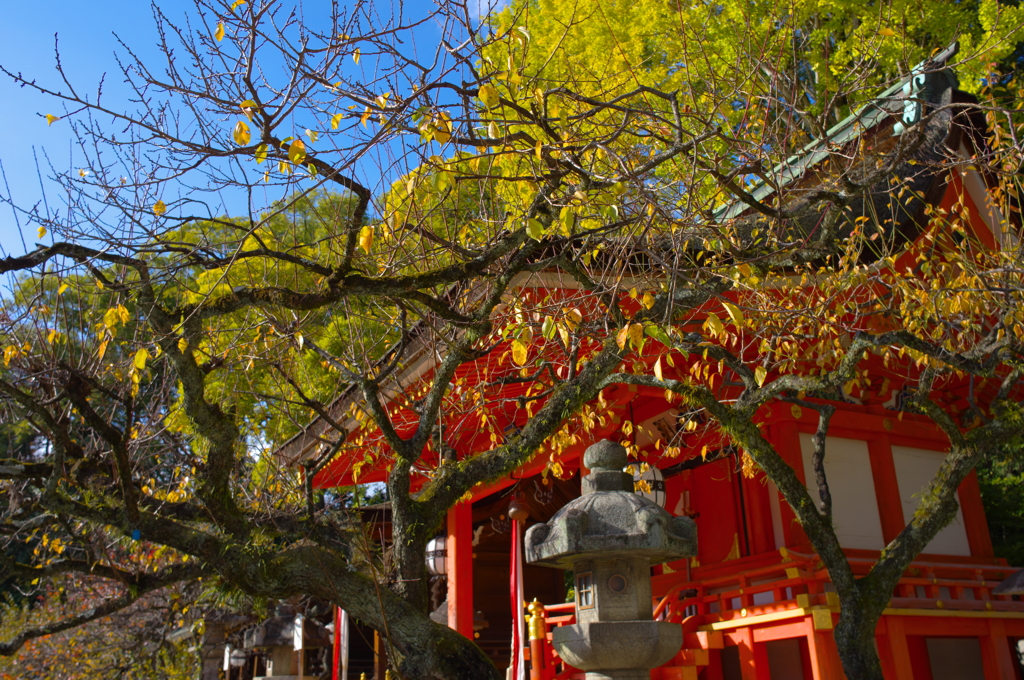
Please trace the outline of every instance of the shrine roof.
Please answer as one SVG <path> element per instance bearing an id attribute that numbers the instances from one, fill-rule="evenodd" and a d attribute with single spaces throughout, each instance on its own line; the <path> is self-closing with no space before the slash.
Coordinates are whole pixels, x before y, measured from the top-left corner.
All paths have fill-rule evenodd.
<path id="1" fill-rule="evenodd" d="M 954 125 L 957 103 L 964 103 L 970 97 L 956 89 L 956 78 L 944 67 L 956 53 L 955 44 L 915 68 L 912 72 L 768 173 L 747 191 L 749 200 L 774 203 L 792 216 L 780 222 L 797 238 L 811 234 L 832 206 L 821 198 L 822 191 L 837 191 L 835 176 L 841 172 L 871 186 L 845 206 L 852 214 L 869 213 L 886 217 L 891 228 L 908 239 L 918 234 L 925 205 L 937 202 L 947 181 L 933 170 L 962 144 L 962 126 Z M 431 328 L 422 322 L 414 326 L 406 337 L 378 362 L 379 367 L 393 365 L 396 369 L 381 391 L 385 401 L 392 402 L 395 427 L 400 436 L 411 436 L 417 423 L 416 405 L 405 400 L 402 389 L 428 379 L 435 365 Z M 336 428 L 326 418 L 318 417 L 279 448 L 277 455 L 289 464 L 328 455 L 338 442 Z M 507 373 L 509 341 L 500 341 L 481 357 L 457 369 L 453 390 L 475 388 Z M 331 463 L 313 481 L 319 487 L 384 480 L 386 473 L 380 458 L 364 466 L 351 455 Z M 511 381 L 488 394 L 495 404 L 499 429 L 507 432 L 524 425 L 523 398 L 530 398 L 526 384 Z M 494 432 L 473 423 L 481 417 L 470 409 L 463 413 L 450 411 L 445 427 L 459 432 L 460 446 L 470 451 L 495 444 Z M 713 221 L 738 225 L 738 230 L 752 233 L 772 217 L 756 212 L 747 201 L 737 200 L 714 212 Z M 530 288 L 550 295 L 552 290 L 567 291 L 575 286 L 564 283 L 557 272 L 545 272 L 519 278 L 514 286 L 519 293 Z M 345 410 L 359 397 L 355 386 L 349 386 L 326 408 L 333 421 L 353 426 Z M 897 197 L 891 190 L 890 177 L 899 176 L 911 190 Z M 876 172 L 879 157 L 896 159 L 881 177 Z M 437 453 L 425 455 L 425 466 L 438 465 Z M 622 411 L 623 400 L 609 412 Z M 858 152 L 855 148 L 867 148 L 871 153 Z M 866 146 L 856 140 L 870 139 Z"/>

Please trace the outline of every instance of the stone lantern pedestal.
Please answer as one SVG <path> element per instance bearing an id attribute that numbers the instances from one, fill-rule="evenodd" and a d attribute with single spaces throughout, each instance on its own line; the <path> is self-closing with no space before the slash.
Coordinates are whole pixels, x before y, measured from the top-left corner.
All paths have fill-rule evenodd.
<path id="1" fill-rule="evenodd" d="M 632 476 L 622 471 L 629 461 L 624 447 L 606 439 L 586 449 L 584 463 L 592 472 L 582 479 L 583 495 L 562 508 L 548 523 L 535 525 L 526 533 L 526 558 L 528 563 L 574 571 L 576 599 L 576 624 L 553 629 L 553 646 L 564 661 L 587 672 L 587 680 L 648 680 L 651 669 L 663 664 L 673 657 L 683 644 L 680 624 L 652 620 L 653 610 L 649 566 L 696 555 L 696 526 L 690 518 L 674 517 L 654 503 L 634 493 Z"/>

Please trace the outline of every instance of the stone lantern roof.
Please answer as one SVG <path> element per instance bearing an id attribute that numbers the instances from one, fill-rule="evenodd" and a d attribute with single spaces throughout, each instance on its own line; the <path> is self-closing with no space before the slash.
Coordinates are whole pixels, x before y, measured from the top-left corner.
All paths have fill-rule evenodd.
<path id="1" fill-rule="evenodd" d="M 622 470 L 628 463 L 627 451 L 619 444 L 604 439 L 587 449 L 583 464 L 592 471 L 583 480 L 583 495 L 569 503 L 556 513 L 548 523 L 534 525 L 526 534 L 527 562 L 541 566 L 570 569 L 578 560 L 609 557 L 619 554 L 645 558 L 654 565 L 696 554 L 696 526 L 690 518 L 675 517 L 649 500 L 633 492 L 633 478 Z"/>

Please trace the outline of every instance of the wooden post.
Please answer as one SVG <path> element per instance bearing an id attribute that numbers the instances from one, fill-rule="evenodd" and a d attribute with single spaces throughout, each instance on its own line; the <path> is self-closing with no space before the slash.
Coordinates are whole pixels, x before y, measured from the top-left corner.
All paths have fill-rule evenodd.
<path id="1" fill-rule="evenodd" d="M 807 642 L 814 680 L 842 680 L 846 677 L 843 671 L 834 639 L 830 621 L 827 629 L 815 625 L 815 617 L 811 616 L 805 619 L 807 634 Z"/>
<path id="2" fill-rule="evenodd" d="M 964 526 L 972 556 L 990 558 L 994 556 L 994 552 L 980 492 L 976 471 L 972 470 L 958 488 L 958 498 L 963 516 Z"/>
<path id="3" fill-rule="evenodd" d="M 742 680 L 770 680 L 767 650 L 763 644 L 755 645 L 752 628 L 740 628 L 730 634 L 730 637 L 738 646 Z"/>
<path id="4" fill-rule="evenodd" d="M 462 501 L 449 510 L 447 518 L 447 558 L 446 565 L 448 584 L 448 625 L 462 635 L 473 640 L 473 575 L 472 546 L 472 503 Z"/>
<path id="5" fill-rule="evenodd" d="M 384 680 L 387 667 L 387 657 L 386 642 L 379 632 L 374 631 L 374 680 Z"/>
<path id="6" fill-rule="evenodd" d="M 750 552 L 755 555 L 775 551 L 775 544 L 774 529 L 772 523 L 768 485 L 764 483 L 763 473 L 759 473 L 755 478 L 749 479 L 741 475 L 740 482 L 745 499 L 746 523 L 746 529 L 750 544 Z"/>
<path id="7" fill-rule="evenodd" d="M 772 442 L 779 455 L 789 464 L 800 481 L 806 485 L 799 435 L 799 430 L 795 421 L 783 421 L 775 424 L 771 428 Z M 787 546 L 800 546 L 810 543 L 797 519 L 795 513 L 780 492 L 779 499 L 780 512 L 783 528 L 783 544 Z"/>
<path id="8" fill-rule="evenodd" d="M 902 617 L 895 616 L 884 616 L 888 646 L 890 652 L 895 673 L 892 680 L 914 680 L 913 669 L 910 651 Z"/>
<path id="9" fill-rule="evenodd" d="M 546 634 L 546 626 L 543 605 L 535 598 L 528 608 L 531 613 L 528 621 L 530 653 L 530 680 L 544 680 L 548 677 L 547 668 L 548 661 L 545 648 Z"/>
<path id="10" fill-rule="evenodd" d="M 1016 664 L 1011 654 L 1009 641 L 1006 633 L 1004 619 L 989 619 L 989 635 L 980 637 L 984 673 L 986 680 L 1014 680 L 1017 676 L 1015 669 Z"/>
<path id="11" fill-rule="evenodd" d="M 902 504 L 890 441 L 886 434 L 867 441 L 870 462 L 883 538 L 888 545 L 905 527 Z"/>
<path id="12" fill-rule="evenodd" d="M 884 677 L 895 680 L 899 677 L 895 664 L 892 651 L 890 638 L 887 626 L 887 619 L 890 617 L 881 616 L 876 626 L 876 643 Z"/>

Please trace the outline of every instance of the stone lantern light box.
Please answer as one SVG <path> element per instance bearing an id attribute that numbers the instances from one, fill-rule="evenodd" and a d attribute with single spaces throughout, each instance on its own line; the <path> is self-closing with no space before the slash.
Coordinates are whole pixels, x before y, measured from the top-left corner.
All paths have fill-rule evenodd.
<path id="1" fill-rule="evenodd" d="M 628 462 L 626 450 L 620 445 L 604 439 L 586 450 L 583 464 L 592 471 L 582 479 L 582 495 L 562 508 L 548 523 L 535 525 L 527 531 L 525 545 L 527 562 L 540 566 L 574 570 L 576 598 L 576 624 L 554 628 L 552 641 L 562 660 L 587 672 L 587 680 L 648 680 L 650 669 L 662 665 L 678 652 L 682 644 L 682 629 L 678 623 L 653 621 L 650 566 L 696 555 L 696 526 L 689 517 L 675 517 L 647 498 L 634 493 L 633 476 L 623 471 Z"/>

